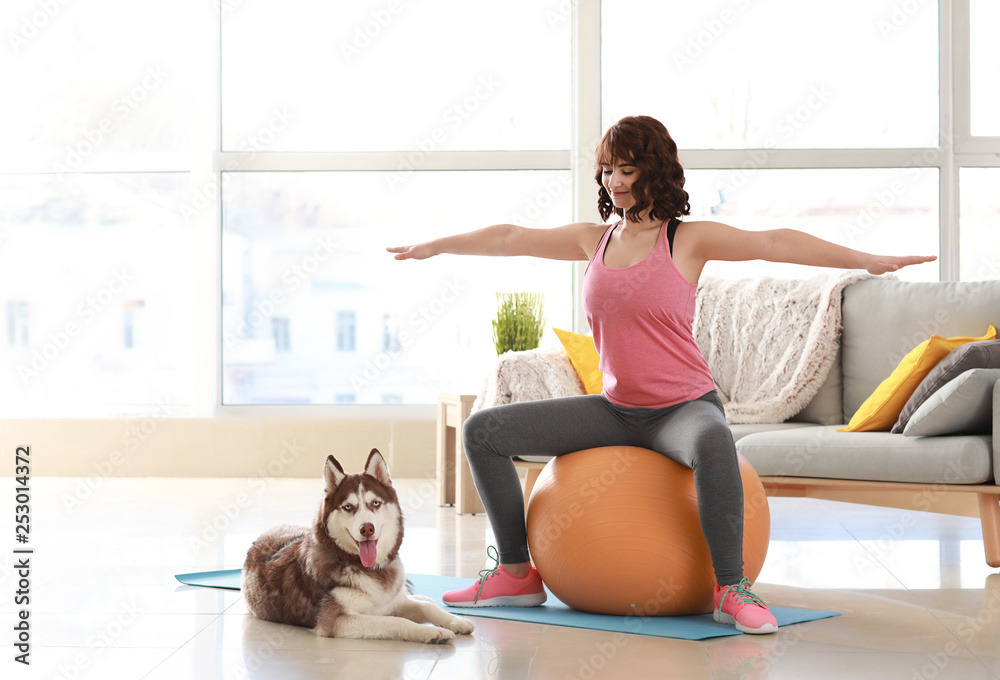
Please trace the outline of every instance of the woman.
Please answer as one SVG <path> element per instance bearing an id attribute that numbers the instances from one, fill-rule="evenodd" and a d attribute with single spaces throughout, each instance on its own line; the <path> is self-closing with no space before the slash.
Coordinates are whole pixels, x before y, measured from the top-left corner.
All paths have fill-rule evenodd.
<path id="1" fill-rule="evenodd" d="M 711 553 L 715 578 L 715 618 L 748 633 L 776 632 L 777 622 L 743 575 L 742 523 L 726 519 L 743 516 L 742 484 L 734 442 L 709 368 L 693 337 L 692 327 L 698 278 L 708 260 L 740 261 L 758 259 L 828 267 L 861 268 L 877 275 L 937 258 L 877 256 L 845 248 L 791 229 L 752 232 L 709 221 L 679 222 L 691 211 L 675 144 L 664 126 L 650 116 L 625 117 L 607 131 L 597 149 L 598 208 L 604 221 L 613 213 L 621 219 L 613 224 L 578 223 L 550 229 L 531 229 L 510 225 L 497 225 L 412 246 L 387 248 L 398 260 L 421 259 L 444 253 L 472 255 L 534 256 L 552 259 L 589 261 L 583 284 L 583 303 L 599 355 L 604 387 L 602 394 L 510 404 L 474 413 L 463 426 L 463 441 L 473 476 L 495 534 L 499 552 L 498 565 L 469 587 L 446 594 L 443 600 L 451 606 L 537 606 L 546 600 L 541 580 L 529 560 L 520 483 L 511 457 L 522 455 L 560 455 L 597 446 L 628 445 L 652 449 L 692 469 L 697 493 L 700 523 Z"/>

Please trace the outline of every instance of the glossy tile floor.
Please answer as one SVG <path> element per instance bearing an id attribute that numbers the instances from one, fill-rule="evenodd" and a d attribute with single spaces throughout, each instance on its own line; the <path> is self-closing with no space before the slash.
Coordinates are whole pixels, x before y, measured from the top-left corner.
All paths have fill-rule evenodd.
<path id="1" fill-rule="evenodd" d="M 5 548 L 0 577 L 2 678 L 101 679 L 349 678 L 353 680 L 515 678 L 566 680 L 602 678 L 869 678 L 913 680 L 1000 678 L 1000 575 L 985 565 L 977 520 L 806 499 L 771 498 L 772 543 L 755 590 L 773 605 L 839 610 L 842 617 L 790 626 L 771 636 L 733 636 L 699 643 L 475 618 L 477 632 L 449 647 L 429 647 L 411 643 L 319 639 L 304 629 L 261 622 L 248 615 L 239 593 L 179 586 L 172 575 L 185 571 L 240 567 L 247 547 L 261 530 L 280 522 L 309 523 L 319 500 L 320 480 L 104 479 L 33 479 L 30 592 L 31 667 L 13 662 L 19 576 L 13 570 L 12 547 Z M 410 572 L 474 577 L 483 564 L 489 527 L 482 516 L 457 516 L 451 508 L 438 508 L 432 480 L 396 480 L 408 522 L 402 557 Z"/>

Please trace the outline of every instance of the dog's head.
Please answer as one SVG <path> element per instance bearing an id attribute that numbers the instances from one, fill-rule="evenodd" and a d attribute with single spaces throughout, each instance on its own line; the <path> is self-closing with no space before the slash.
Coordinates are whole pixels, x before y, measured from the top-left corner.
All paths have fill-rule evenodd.
<path id="1" fill-rule="evenodd" d="M 332 544 L 331 548 L 343 558 L 369 568 L 381 569 L 396 558 L 403 536 L 403 521 L 396 493 L 392 486 L 387 464 L 377 449 L 371 450 L 363 473 L 346 474 L 337 460 L 331 455 L 327 458 L 324 469 L 325 495 L 315 532 L 322 538 L 327 537 Z"/>

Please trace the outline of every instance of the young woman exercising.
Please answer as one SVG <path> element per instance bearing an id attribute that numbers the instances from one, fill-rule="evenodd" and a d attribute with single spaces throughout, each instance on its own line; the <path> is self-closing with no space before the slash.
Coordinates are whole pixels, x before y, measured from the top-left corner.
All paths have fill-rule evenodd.
<path id="1" fill-rule="evenodd" d="M 692 335 L 697 281 L 707 261 L 762 260 L 851 269 L 856 267 L 877 275 L 937 259 L 923 256 L 904 257 L 878 256 L 849 249 L 794 230 L 746 231 L 710 221 L 679 222 L 691 210 L 675 143 L 661 123 L 647 116 L 623 118 L 608 130 L 597 147 L 598 210 L 605 221 L 614 213 L 619 219 L 612 224 L 578 223 L 550 229 L 533 229 L 503 224 L 410 246 L 388 248 L 397 260 L 422 259 L 445 253 L 490 256 L 532 256 L 552 259 L 589 261 L 583 284 L 582 301 L 600 358 L 604 393 L 510 404 L 475 412 L 463 426 L 463 441 L 476 486 L 497 539 L 499 565 L 468 587 L 445 594 L 444 601 L 451 606 L 537 606 L 546 600 L 541 580 L 529 560 L 522 493 L 512 457 L 524 455 L 560 455 L 597 446 L 628 445 L 652 449 L 692 469 L 697 493 L 700 524 L 710 550 L 716 581 L 714 600 L 717 620 L 734 620 L 739 630 L 750 633 L 776 632 L 777 623 L 765 604 L 753 594 L 743 572 L 742 523 L 727 520 L 743 516 L 743 492 L 735 445 L 709 368 Z"/>

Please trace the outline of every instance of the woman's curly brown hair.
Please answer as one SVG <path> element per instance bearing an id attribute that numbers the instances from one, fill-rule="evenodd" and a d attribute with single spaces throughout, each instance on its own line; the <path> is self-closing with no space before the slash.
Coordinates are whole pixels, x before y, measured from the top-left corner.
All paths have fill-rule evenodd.
<path id="1" fill-rule="evenodd" d="M 612 165 L 617 162 L 636 166 L 638 176 L 631 189 L 635 202 L 628 211 L 627 219 L 639 222 L 641 213 L 650 208 L 649 216 L 653 221 L 666 220 L 690 214 L 689 194 L 683 189 L 685 182 L 683 169 L 678 159 L 677 146 L 662 123 L 649 116 L 631 116 L 622 119 L 609 128 L 597 146 L 596 157 L 596 180 L 599 186 L 598 209 L 604 221 L 613 213 L 621 216 L 623 211 L 613 205 L 610 195 L 602 183 L 602 165 Z"/>

